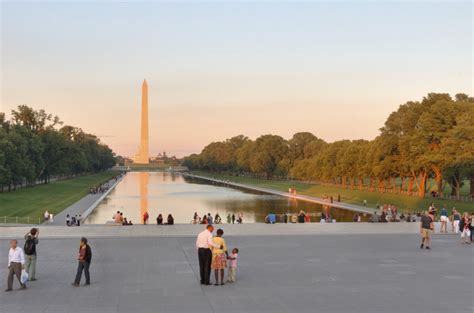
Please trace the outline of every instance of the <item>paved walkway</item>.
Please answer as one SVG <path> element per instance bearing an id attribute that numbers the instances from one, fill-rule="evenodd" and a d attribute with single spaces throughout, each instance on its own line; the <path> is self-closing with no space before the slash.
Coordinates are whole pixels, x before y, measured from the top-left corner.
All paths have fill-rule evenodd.
<path id="1" fill-rule="evenodd" d="M 297 194 L 292 194 L 272 189 L 264 188 L 246 184 L 241 184 L 226 180 L 222 180 L 193 174 L 183 173 L 184 176 L 193 177 L 217 183 L 241 188 L 251 190 L 287 197 L 323 205 L 328 205 L 329 203 L 324 201 L 322 198 Z M 377 210 L 372 209 L 362 206 L 340 202 L 335 202 L 329 205 L 333 206 L 332 207 L 349 210 L 357 212 L 364 213 L 372 214 Z"/>
<path id="2" fill-rule="evenodd" d="M 81 215 L 83 220 L 92 212 L 95 208 L 115 187 L 122 179 L 111 179 L 109 182 L 111 185 L 107 191 L 103 193 L 89 194 L 67 208 L 58 214 L 54 218 L 54 222 L 47 224 L 52 225 L 66 225 L 66 217 L 69 213 L 70 216 Z"/>
<path id="3" fill-rule="evenodd" d="M 472 313 L 474 309 L 472 294 L 473 273 L 472 269 L 473 247 L 459 245 L 457 236 L 436 236 L 431 251 L 419 250 L 418 234 L 358 234 L 331 236 L 306 235 L 282 236 L 225 236 L 228 246 L 240 248 L 239 264 L 236 283 L 223 286 L 199 286 L 198 267 L 194 235 L 184 237 L 126 238 L 92 238 L 90 242 L 93 252 L 91 286 L 75 288 L 70 285 L 76 270 L 77 239 L 41 239 L 38 248 L 37 281 L 28 283 L 28 290 L 19 291 L 15 281 L 14 291 L 7 293 L 0 289 L 0 313 L 34 312 L 39 313 L 128 313 L 132 312 L 149 313 L 207 313 L 211 312 L 226 313 L 252 312 L 257 313 L 402 313 Z M 8 240 L 0 240 L 0 262 L 7 261 Z M 0 266 L 0 288 L 5 288 L 7 271 L 6 266 Z M 84 234 L 89 235 L 89 228 L 84 228 Z"/>

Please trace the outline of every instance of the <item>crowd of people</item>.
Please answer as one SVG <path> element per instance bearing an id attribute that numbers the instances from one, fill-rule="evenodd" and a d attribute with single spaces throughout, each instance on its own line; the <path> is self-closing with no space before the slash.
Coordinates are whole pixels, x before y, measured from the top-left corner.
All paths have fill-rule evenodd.
<path id="1" fill-rule="evenodd" d="M 9 292 L 13 290 L 14 277 L 16 276 L 20 285 L 20 289 L 27 289 L 27 282 L 32 282 L 36 281 L 36 272 L 37 246 L 39 243 L 39 229 L 33 227 L 24 237 L 25 242 L 23 248 L 19 247 L 17 238 L 10 240 L 10 247 L 8 255 L 8 264 L 7 287 L 6 292 Z M 90 285 L 90 276 L 89 269 L 92 258 L 92 251 L 88 243 L 88 239 L 84 237 L 80 239 L 78 256 L 77 259 L 78 263 L 76 275 L 72 285 L 78 287 L 80 283 L 83 271 L 86 278 L 85 285 Z"/>
<path id="2" fill-rule="evenodd" d="M 100 184 L 94 187 L 91 187 L 89 191 L 90 194 L 96 194 L 103 193 L 109 190 L 110 187 L 116 183 L 114 182 L 116 182 L 121 179 L 126 175 L 126 172 L 120 172 L 122 173 L 116 175 L 111 178 L 106 182 Z"/>

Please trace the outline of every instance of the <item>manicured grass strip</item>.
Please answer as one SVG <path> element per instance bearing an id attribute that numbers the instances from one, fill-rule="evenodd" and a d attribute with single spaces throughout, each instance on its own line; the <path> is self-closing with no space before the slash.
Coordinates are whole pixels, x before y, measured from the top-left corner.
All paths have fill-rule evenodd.
<path id="1" fill-rule="evenodd" d="M 41 185 L 30 188 L 23 188 L 12 192 L 0 193 L 0 216 L 8 216 L 29 217 L 36 218 L 41 217 L 46 209 L 51 213 L 57 214 L 82 198 L 89 193 L 90 188 L 108 180 L 110 178 L 119 173 L 115 171 L 108 171 L 67 180 L 53 182 L 47 185 Z"/>
<path id="2" fill-rule="evenodd" d="M 474 202 L 467 202 L 448 200 L 436 200 L 428 198 L 421 198 L 389 193 L 382 193 L 353 190 L 329 186 L 310 184 L 299 182 L 280 180 L 268 180 L 218 174 L 200 171 L 196 171 L 192 172 L 199 175 L 224 179 L 229 179 L 230 181 L 283 191 L 287 192 L 290 187 L 296 188 L 297 193 L 310 196 L 321 197 L 324 195 L 332 195 L 336 202 L 338 194 L 341 196 L 341 202 L 362 205 L 364 200 L 367 200 L 367 206 L 371 208 L 375 208 L 377 204 L 390 204 L 394 205 L 400 210 L 414 212 L 428 209 L 429 205 L 433 202 L 438 209 L 444 204 L 450 213 L 453 206 L 462 211 L 474 212 Z"/>

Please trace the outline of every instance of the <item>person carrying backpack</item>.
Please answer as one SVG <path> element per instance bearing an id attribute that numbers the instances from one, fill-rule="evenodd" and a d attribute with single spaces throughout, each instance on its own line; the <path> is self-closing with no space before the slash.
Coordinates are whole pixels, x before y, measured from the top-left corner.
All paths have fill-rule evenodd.
<path id="1" fill-rule="evenodd" d="M 24 246 L 25 262 L 25 270 L 28 274 L 28 281 L 35 281 L 36 261 L 37 256 L 36 247 L 39 241 L 38 238 L 39 234 L 39 230 L 36 228 L 32 228 L 29 233 L 24 236 L 25 242 Z"/>

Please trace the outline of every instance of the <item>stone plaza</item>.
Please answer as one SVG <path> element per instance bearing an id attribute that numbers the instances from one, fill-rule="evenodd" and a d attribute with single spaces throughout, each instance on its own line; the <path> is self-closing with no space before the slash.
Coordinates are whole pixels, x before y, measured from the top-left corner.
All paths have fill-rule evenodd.
<path id="1" fill-rule="evenodd" d="M 16 290 L 20 286 L 15 282 L 13 293 L 0 293 L 0 313 L 40 312 L 44 313 L 115 312 L 269 312 L 324 312 L 329 313 L 364 312 L 432 312 L 473 313 L 473 248 L 459 244 L 458 235 L 435 235 L 431 251 L 419 250 L 418 224 L 338 224 L 325 225 L 314 224 L 278 225 L 222 225 L 229 248 L 236 247 L 240 249 L 236 283 L 223 286 L 200 286 L 198 278 L 199 272 L 196 252 L 194 246 L 196 234 L 202 229 L 202 225 L 148 226 L 121 227 L 117 226 L 41 227 L 37 267 L 37 281 L 28 283 L 28 290 Z M 93 253 L 91 268 L 92 285 L 75 288 L 71 285 L 77 265 L 76 258 L 79 238 L 83 235 L 88 237 Z M 0 227 L 0 259 L 6 266 L 0 267 L 1 287 L 6 287 L 8 242 L 10 238 L 21 238 L 27 227 Z"/>

